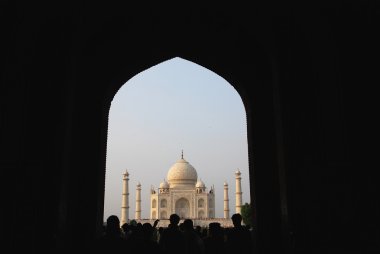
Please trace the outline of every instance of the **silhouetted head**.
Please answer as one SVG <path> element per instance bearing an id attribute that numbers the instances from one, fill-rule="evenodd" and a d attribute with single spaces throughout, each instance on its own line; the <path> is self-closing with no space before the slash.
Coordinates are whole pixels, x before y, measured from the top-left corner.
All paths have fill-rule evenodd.
<path id="1" fill-rule="evenodd" d="M 171 214 L 169 219 L 171 224 L 175 225 L 179 225 L 178 224 L 180 220 L 180 217 L 176 214 Z"/>
<path id="2" fill-rule="evenodd" d="M 221 231 L 221 227 L 220 223 L 216 222 L 211 222 L 213 223 L 209 223 L 209 233 L 211 236 L 215 236 L 220 235 Z"/>
<path id="3" fill-rule="evenodd" d="M 136 226 L 137 225 L 137 221 L 135 220 L 131 220 L 130 223 L 131 226 Z"/>
<path id="4" fill-rule="evenodd" d="M 153 228 L 151 224 L 149 223 L 144 223 L 142 226 L 142 227 L 144 238 L 148 239 L 152 237 L 153 233 Z"/>
<path id="5" fill-rule="evenodd" d="M 242 218 L 242 216 L 238 213 L 234 214 L 233 214 L 231 218 L 234 226 L 236 227 L 237 226 L 241 226 Z"/>
<path id="6" fill-rule="evenodd" d="M 184 230 L 189 231 L 190 231 L 194 230 L 193 223 L 194 222 L 190 219 L 185 219 L 183 223 L 184 229 Z"/>
<path id="7" fill-rule="evenodd" d="M 112 234 L 120 233 L 120 223 L 119 219 L 116 215 L 112 215 L 107 218 L 106 232 L 109 234 L 111 233 Z"/>
<path id="8" fill-rule="evenodd" d="M 123 231 L 123 232 L 127 233 L 129 229 L 129 225 L 126 223 L 124 223 L 121 227 Z"/>

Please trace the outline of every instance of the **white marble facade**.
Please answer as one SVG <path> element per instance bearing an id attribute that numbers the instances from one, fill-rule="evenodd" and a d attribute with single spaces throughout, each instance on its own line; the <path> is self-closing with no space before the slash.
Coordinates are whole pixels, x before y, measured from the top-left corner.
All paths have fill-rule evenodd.
<path id="1" fill-rule="evenodd" d="M 188 218 L 199 221 L 207 221 L 215 219 L 215 194 L 215 190 L 212 185 L 209 191 L 202 180 L 198 178 L 197 172 L 193 166 L 183 158 L 183 152 L 181 157 L 169 170 L 167 174 L 167 179 L 161 182 L 158 189 L 152 187 L 150 191 L 150 211 L 149 220 L 159 219 L 164 221 L 168 219 L 171 214 L 175 213 L 179 215 L 182 220 Z M 123 184 L 121 220 L 121 224 L 130 221 L 129 214 L 129 175 L 127 171 L 123 174 Z M 239 169 L 235 172 L 236 186 L 236 190 L 235 194 L 236 200 L 236 212 L 241 214 L 242 201 L 241 178 L 241 173 Z M 218 218 L 225 223 L 230 219 L 229 201 L 228 192 L 228 185 L 225 181 L 224 186 L 224 218 Z M 135 220 L 141 220 L 141 184 L 136 185 L 136 203 Z"/>
<path id="2" fill-rule="evenodd" d="M 176 213 L 183 219 L 187 218 L 198 219 L 209 219 L 215 217 L 215 195 L 213 186 L 208 191 L 204 183 L 200 180 L 194 167 L 184 159 L 182 153 L 182 157 L 168 170 L 167 179 L 162 182 L 157 190 L 153 188 L 151 190 L 151 200 L 150 219 L 168 219 L 171 213 Z"/>

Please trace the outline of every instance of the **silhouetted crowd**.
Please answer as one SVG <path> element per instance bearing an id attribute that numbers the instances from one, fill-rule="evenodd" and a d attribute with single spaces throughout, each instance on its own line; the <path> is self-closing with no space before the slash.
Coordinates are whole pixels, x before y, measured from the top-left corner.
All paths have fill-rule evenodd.
<path id="1" fill-rule="evenodd" d="M 142 224 L 132 220 L 130 224 L 125 223 L 120 228 L 120 223 L 119 218 L 115 215 L 108 216 L 103 235 L 92 245 L 91 253 L 141 253 L 146 254 L 150 253 L 163 254 L 217 254 L 229 254 L 252 253 L 253 249 L 252 239 L 252 234 L 248 227 L 241 224 L 242 218 L 240 214 L 235 214 L 231 217 L 234 227 L 230 228 L 225 228 L 221 227 L 220 223 L 215 222 L 209 223 L 208 228 L 194 227 L 192 219 L 186 219 L 180 224 L 180 217 L 176 214 L 171 214 L 170 219 L 170 224 L 165 228 L 161 227 L 157 228 L 158 220 L 156 220 L 152 226 L 149 222 Z"/>

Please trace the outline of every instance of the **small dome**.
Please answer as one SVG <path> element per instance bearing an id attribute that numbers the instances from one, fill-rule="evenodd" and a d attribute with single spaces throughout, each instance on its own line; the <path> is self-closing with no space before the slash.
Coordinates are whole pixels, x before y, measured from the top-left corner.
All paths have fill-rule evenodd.
<path id="1" fill-rule="evenodd" d="M 169 184 L 165 179 L 164 181 L 160 183 L 160 187 L 158 188 L 165 189 L 170 188 Z"/>
<path id="2" fill-rule="evenodd" d="M 202 180 L 198 180 L 196 184 L 196 187 L 199 188 L 205 188 L 205 185 L 203 181 Z"/>
<path id="3" fill-rule="evenodd" d="M 237 175 L 241 175 L 241 173 L 239 169 L 236 169 L 238 170 L 234 173 Z"/>
<path id="4" fill-rule="evenodd" d="M 227 182 L 224 182 L 224 186 L 228 186 Z"/>

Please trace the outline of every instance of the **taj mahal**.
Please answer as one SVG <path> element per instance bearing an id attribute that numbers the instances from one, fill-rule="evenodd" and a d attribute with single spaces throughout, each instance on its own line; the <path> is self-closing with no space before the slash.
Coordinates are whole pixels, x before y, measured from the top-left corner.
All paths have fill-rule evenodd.
<path id="1" fill-rule="evenodd" d="M 224 181 L 224 197 L 223 202 L 224 214 L 223 218 L 215 218 L 215 189 L 213 184 L 208 191 L 208 189 L 203 181 L 199 178 L 196 170 L 189 162 L 184 159 L 182 151 L 181 158 L 174 163 L 168 171 L 166 179 L 160 184 L 158 189 L 151 187 L 150 194 L 150 219 L 141 219 L 141 185 L 139 182 L 136 187 L 136 198 L 135 202 L 136 206 L 134 220 L 141 222 L 144 221 L 153 221 L 159 218 L 161 226 L 167 225 L 169 217 L 172 213 L 178 214 L 182 220 L 189 218 L 194 220 L 194 225 L 204 225 L 212 221 L 217 221 L 226 226 L 231 226 L 230 216 L 228 188 L 228 184 Z M 131 219 L 129 213 L 129 174 L 126 170 L 123 176 L 122 199 L 120 224 L 128 223 Z M 235 198 L 236 202 L 235 207 L 235 213 L 241 213 L 242 202 L 241 173 L 239 169 L 235 173 L 236 186 Z"/>

